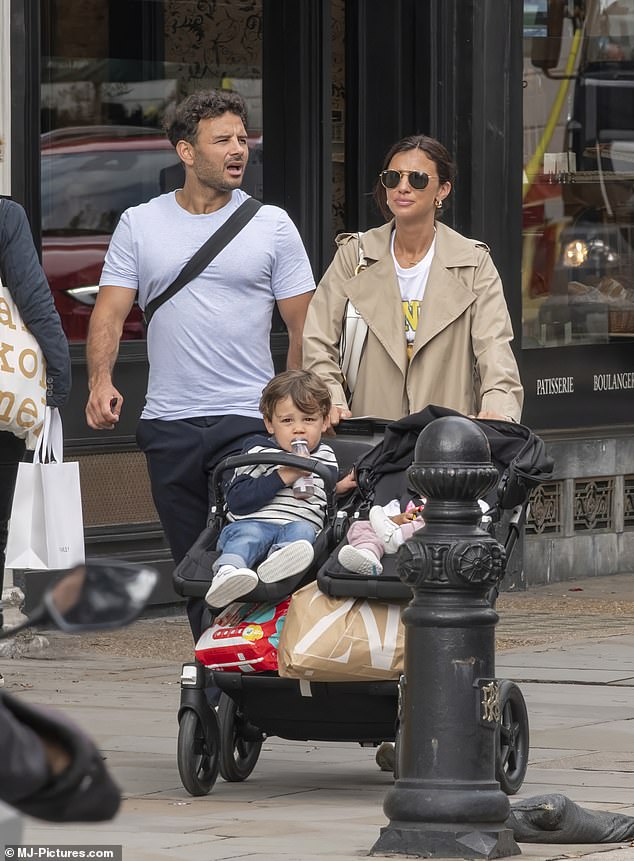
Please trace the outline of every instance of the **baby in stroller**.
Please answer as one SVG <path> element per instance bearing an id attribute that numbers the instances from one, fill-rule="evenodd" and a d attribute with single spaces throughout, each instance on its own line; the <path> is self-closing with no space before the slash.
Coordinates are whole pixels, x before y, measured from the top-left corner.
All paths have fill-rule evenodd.
<path id="1" fill-rule="evenodd" d="M 385 506 L 377 505 L 370 508 L 368 520 L 355 520 L 350 527 L 347 536 L 347 542 L 339 549 L 338 560 L 342 567 L 351 572 L 364 576 L 382 574 L 383 567 L 380 561 L 385 553 L 392 554 L 424 524 L 422 513 L 426 499 L 409 499 L 402 513 L 399 499 L 393 499 Z"/>
<path id="2" fill-rule="evenodd" d="M 317 534 L 324 526 L 327 502 L 323 479 L 317 474 L 312 475 L 312 487 L 308 490 L 297 487 L 297 482 L 312 474 L 291 467 L 261 463 L 237 467 L 226 491 L 227 521 L 218 538 L 217 549 L 222 552 L 212 565 L 213 580 L 204 598 L 211 607 L 220 608 L 251 592 L 260 581 L 272 583 L 291 578 L 307 570 L 314 558 L 313 546 Z M 330 468 L 336 478 L 337 460 L 331 447 L 322 442 L 322 434 L 328 427 L 331 402 L 328 389 L 314 373 L 298 370 L 289 370 L 274 377 L 263 390 L 259 406 L 270 438 L 251 437 L 242 454 L 264 454 L 282 451 L 293 452 L 297 440 L 305 441 L 310 457 Z M 257 571 L 251 567 L 258 563 Z"/>
<path id="3" fill-rule="evenodd" d="M 334 596 L 361 595 L 363 586 L 352 581 L 350 574 L 369 576 L 382 573 L 381 582 L 366 586 L 375 597 L 393 598 L 410 596 L 409 588 L 400 583 L 396 570 L 396 552 L 399 545 L 425 524 L 422 513 L 425 503 L 408 484 L 407 471 L 412 463 L 418 435 L 428 424 L 438 418 L 461 415 L 451 409 L 430 405 L 423 410 L 386 425 L 383 440 L 359 458 L 354 469 L 356 488 L 339 504 L 352 521 L 346 537 L 319 572 L 317 578 L 321 591 Z M 549 477 L 553 467 L 552 460 L 547 456 L 544 443 L 524 425 L 500 420 L 475 420 L 489 440 L 492 461 L 499 471 L 499 482 L 479 504 L 483 513 L 483 525 L 505 545 L 508 556 L 514 547 L 526 514 L 529 492 Z M 389 554 L 382 565 L 364 553 L 365 560 L 358 555 L 362 539 L 376 537 L 380 551 Z M 399 503 L 403 514 L 394 515 Z"/>

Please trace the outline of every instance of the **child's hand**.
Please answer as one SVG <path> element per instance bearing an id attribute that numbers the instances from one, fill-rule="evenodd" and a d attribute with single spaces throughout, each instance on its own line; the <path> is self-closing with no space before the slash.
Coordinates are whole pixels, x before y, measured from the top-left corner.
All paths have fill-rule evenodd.
<path id="1" fill-rule="evenodd" d="M 354 477 L 354 471 L 353 469 L 336 483 L 336 491 L 337 495 L 342 495 L 349 492 L 357 487 L 357 483 Z"/>
<path id="2" fill-rule="evenodd" d="M 415 518 L 408 513 L 400 513 L 392 516 L 391 515 L 389 519 L 393 522 L 398 525 L 402 525 L 408 523 Z"/>
<path id="3" fill-rule="evenodd" d="M 390 518 L 395 524 L 402 525 L 415 520 L 421 516 L 422 506 L 411 509 L 406 512 L 391 516 Z"/>
<path id="4" fill-rule="evenodd" d="M 301 477 L 307 477 L 311 475 L 311 472 L 290 467 L 280 467 L 277 472 L 284 485 L 288 486 L 292 485 Z"/>

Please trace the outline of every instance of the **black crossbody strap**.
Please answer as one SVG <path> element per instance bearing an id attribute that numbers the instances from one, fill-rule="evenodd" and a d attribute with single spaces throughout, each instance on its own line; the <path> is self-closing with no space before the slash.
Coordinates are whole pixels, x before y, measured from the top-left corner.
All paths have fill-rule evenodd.
<path id="1" fill-rule="evenodd" d="M 176 278 L 161 294 L 150 301 L 144 310 L 144 318 L 147 327 L 159 307 L 171 298 L 180 290 L 205 270 L 209 264 L 233 239 L 254 216 L 262 205 L 259 201 L 253 198 L 249 198 L 241 204 L 235 212 L 212 235 L 197 251 L 185 265 Z"/>

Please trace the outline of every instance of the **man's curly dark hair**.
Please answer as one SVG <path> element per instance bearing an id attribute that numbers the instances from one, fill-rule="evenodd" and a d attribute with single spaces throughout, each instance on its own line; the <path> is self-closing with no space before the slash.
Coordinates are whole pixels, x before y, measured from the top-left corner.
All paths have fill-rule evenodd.
<path id="1" fill-rule="evenodd" d="M 163 127 L 174 148 L 180 139 L 195 144 L 199 121 L 205 119 L 215 118 L 228 112 L 239 116 L 246 128 L 247 124 L 247 114 L 246 103 L 241 95 L 233 91 L 217 90 L 194 92 L 177 105 L 165 117 Z"/>

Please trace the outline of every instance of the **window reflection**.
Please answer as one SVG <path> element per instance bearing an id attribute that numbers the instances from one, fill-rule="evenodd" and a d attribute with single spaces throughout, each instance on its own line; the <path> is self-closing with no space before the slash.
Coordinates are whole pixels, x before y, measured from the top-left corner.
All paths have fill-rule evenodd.
<path id="1" fill-rule="evenodd" d="M 261 59 L 262 28 L 261 0 L 228 0 L 212 3 L 195 0 L 60 0 L 42 0 L 43 44 L 41 98 L 41 174 L 43 262 L 66 333 L 71 340 L 84 340 L 107 245 L 123 210 L 181 186 L 185 175 L 176 153 L 160 128 L 166 107 L 197 90 L 212 88 L 234 89 L 243 95 L 248 105 L 250 160 L 243 185 L 244 190 L 261 200 L 263 151 L 262 134 Z M 135 307 L 125 324 L 123 337 L 129 339 L 145 337 L 139 309 Z"/>
<path id="2" fill-rule="evenodd" d="M 331 0 L 331 77 L 332 151 L 332 218 L 333 242 L 336 235 L 346 229 L 345 170 L 345 121 L 346 99 L 345 74 L 345 0 Z"/>
<path id="3" fill-rule="evenodd" d="M 524 143 L 523 340 L 523 348 L 614 342 L 634 337 L 634 0 L 524 0 Z"/>

